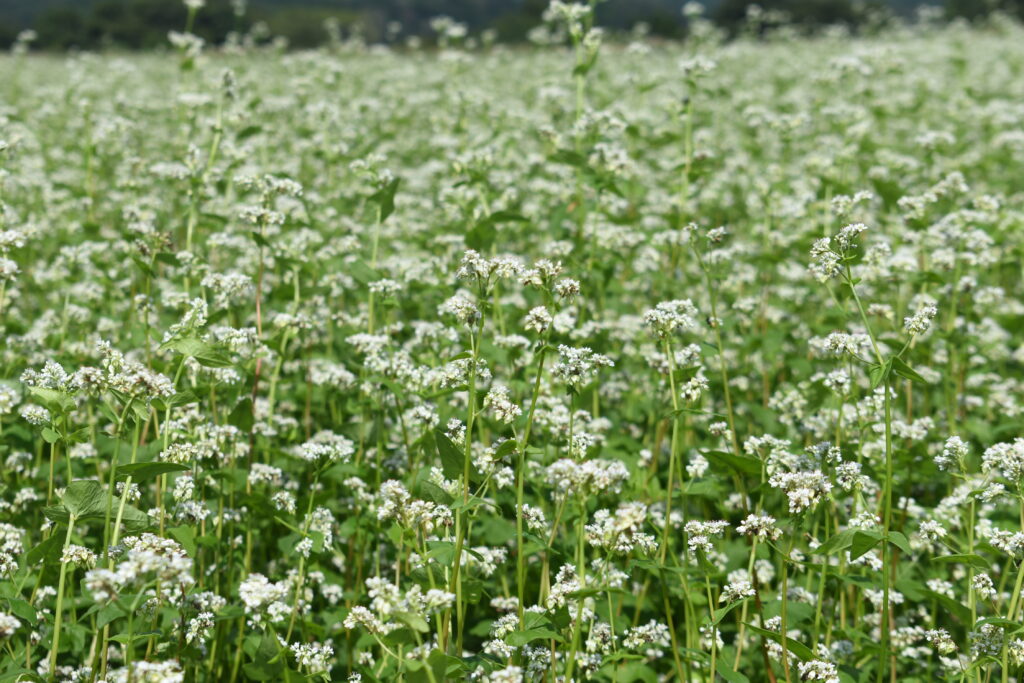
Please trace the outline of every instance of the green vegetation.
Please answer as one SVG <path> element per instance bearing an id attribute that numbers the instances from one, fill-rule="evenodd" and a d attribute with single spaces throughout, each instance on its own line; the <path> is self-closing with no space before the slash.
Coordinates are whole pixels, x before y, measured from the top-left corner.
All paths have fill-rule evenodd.
<path id="1" fill-rule="evenodd" d="M 231 36 L 255 33 L 257 40 L 272 36 L 283 37 L 292 47 L 313 47 L 330 40 L 323 22 L 331 18 L 344 34 L 356 34 L 371 42 L 392 42 L 418 36 L 432 41 L 431 19 L 446 15 L 467 26 L 472 35 L 492 29 L 500 41 L 522 42 L 540 21 L 547 2 L 540 0 L 295 0 L 208 0 L 193 30 L 210 44 L 221 44 Z M 42 49 L 97 48 L 147 49 L 163 45 L 168 31 L 182 27 L 186 11 L 181 4 L 167 0 L 12 0 L 0 12 L 0 48 L 12 44 L 20 30 L 32 28 L 38 35 L 33 47 Z M 772 18 L 782 12 L 786 23 L 807 29 L 835 24 L 874 29 L 889 18 L 910 16 L 919 3 L 915 0 L 763 0 L 757 4 Z M 611 30 L 628 31 L 640 22 L 646 25 L 654 36 L 678 38 L 687 34 L 687 23 L 676 0 L 602 0 L 597 6 L 597 24 Z M 978 19 L 996 9 L 1020 16 L 1022 0 L 944 0 L 945 16 Z M 707 15 L 734 34 L 746 24 L 749 0 L 707 0 Z"/>

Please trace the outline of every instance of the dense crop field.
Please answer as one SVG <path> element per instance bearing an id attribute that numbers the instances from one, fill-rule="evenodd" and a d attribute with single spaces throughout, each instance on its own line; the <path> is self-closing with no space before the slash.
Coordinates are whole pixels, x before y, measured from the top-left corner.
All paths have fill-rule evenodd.
<path id="1" fill-rule="evenodd" d="M 391 52 L 347 43 L 317 52 L 284 54 L 249 48 L 204 53 L 188 43 L 163 55 L 4 56 L 0 65 L 0 680 L 141 681 L 702 681 L 1018 681 L 1024 669 L 1024 516 L 1022 208 L 1024 168 L 1024 30 L 1015 25 L 906 29 L 879 37 L 719 41 L 703 24 L 687 44 L 600 44 L 584 18 L 568 47 Z"/>

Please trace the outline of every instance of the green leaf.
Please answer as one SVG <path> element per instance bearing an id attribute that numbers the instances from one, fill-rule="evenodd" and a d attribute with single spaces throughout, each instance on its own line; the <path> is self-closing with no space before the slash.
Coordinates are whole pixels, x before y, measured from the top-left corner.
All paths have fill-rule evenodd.
<path id="1" fill-rule="evenodd" d="M 97 616 L 96 628 L 101 629 L 118 618 L 127 614 L 119 602 L 115 601 L 103 607 L 98 611 Z"/>
<path id="2" fill-rule="evenodd" d="M 566 149 L 562 149 L 553 154 L 550 158 L 553 161 L 569 165 L 571 166 L 582 167 L 586 165 L 586 158 L 581 154 L 573 150 Z"/>
<path id="3" fill-rule="evenodd" d="M 31 606 L 28 602 L 22 599 L 10 599 L 8 602 L 11 613 L 30 624 L 35 624 L 38 620 L 38 616 L 35 608 Z"/>
<path id="4" fill-rule="evenodd" d="M 440 487 L 428 480 L 423 480 L 420 485 L 420 495 L 433 502 L 446 505 L 450 505 L 453 500 L 452 496 Z"/>
<path id="5" fill-rule="evenodd" d="M 159 410 L 165 410 L 169 408 L 177 407 L 196 402 L 200 399 L 191 391 L 183 391 L 175 394 L 167 399 L 153 399 L 153 405 Z"/>
<path id="6" fill-rule="evenodd" d="M 203 366 L 215 368 L 231 367 L 233 364 L 228 356 L 212 344 L 194 337 L 184 337 L 167 342 L 160 348 L 167 348 L 177 351 L 187 357 L 192 357 Z"/>
<path id="7" fill-rule="evenodd" d="M 882 535 L 878 532 L 861 529 L 855 531 L 850 548 L 850 557 L 851 561 L 855 560 L 868 552 L 882 541 Z"/>
<path id="8" fill-rule="evenodd" d="M 42 438 L 48 443 L 53 444 L 61 439 L 61 435 L 50 427 L 44 427 L 41 431 Z"/>
<path id="9" fill-rule="evenodd" d="M 188 471 L 191 469 L 188 465 L 168 462 L 146 462 L 142 463 L 127 464 L 119 466 L 117 470 L 117 480 L 123 480 L 130 476 L 136 482 L 147 480 L 166 473 Z"/>
<path id="10" fill-rule="evenodd" d="M 813 653 L 808 647 L 797 641 L 788 637 L 784 639 L 780 633 L 761 628 L 748 623 L 746 626 L 750 630 L 774 641 L 785 647 L 792 653 L 802 660 L 806 662 L 815 658 Z"/>
<path id="11" fill-rule="evenodd" d="M 253 124 L 240 129 L 235 135 L 235 139 L 238 141 L 242 141 L 263 131 L 263 127 L 259 125 Z"/>
<path id="12" fill-rule="evenodd" d="M 755 457 L 743 454 L 738 455 L 724 451 L 707 451 L 702 454 L 710 460 L 720 462 L 741 473 L 757 476 L 761 475 L 762 467 L 762 462 Z"/>
<path id="13" fill-rule="evenodd" d="M 182 525 L 167 529 L 169 535 L 180 543 L 190 557 L 195 557 L 197 550 L 195 531 L 189 526 Z"/>
<path id="14" fill-rule="evenodd" d="M 260 231 L 254 230 L 250 232 L 250 236 L 257 245 L 264 248 L 270 248 L 271 246 L 269 242 L 263 235 Z"/>
<path id="15" fill-rule="evenodd" d="M 952 554 L 932 558 L 932 561 L 946 563 L 959 563 L 969 565 L 981 570 L 986 571 L 991 569 L 990 563 L 982 556 L 975 554 Z"/>
<path id="16" fill-rule="evenodd" d="M 43 511 L 44 516 L 53 521 L 66 524 L 70 523 L 73 510 L 80 511 L 73 517 L 80 522 L 101 522 L 105 520 L 106 507 L 109 501 L 112 510 L 115 511 L 120 505 L 120 498 L 116 497 L 111 498 L 100 490 L 100 494 L 97 499 L 94 487 L 87 484 L 94 484 L 98 489 L 99 483 L 85 480 L 77 480 L 69 486 L 62 501 L 71 500 L 71 508 L 66 501 L 60 505 L 46 507 Z M 122 525 L 125 531 L 135 533 L 146 530 L 150 524 L 149 516 L 133 506 L 125 504 L 122 515 Z"/>
<path id="17" fill-rule="evenodd" d="M 56 562 L 60 556 L 63 548 L 63 541 L 59 534 L 52 533 L 50 537 L 44 540 L 30 550 L 26 555 L 26 562 L 30 567 L 41 561 L 48 562 Z"/>
<path id="18" fill-rule="evenodd" d="M 56 390 L 40 387 L 30 386 L 26 389 L 39 403 L 48 409 L 51 413 L 58 414 L 66 413 L 73 409 L 75 405 L 74 399 L 69 394 Z"/>
<path id="19" fill-rule="evenodd" d="M 716 668 L 718 676 L 720 677 L 729 683 L 749 683 L 749 678 L 743 674 L 737 671 L 733 671 L 729 666 L 728 662 L 719 660 L 718 665 Z"/>
<path id="20" fill-rule="evenodd" d="M 464 473 L 465 455 L 456 447 L 445 433 L 439 429 L 434 429 L 434 436 L 437 449 L 442 465 L 442 470 L 446 478 L 458 481 L 462 478 Z"/>
<path id="21" fill-rule="evenodd" d="M 346 264 L 346 273 L 361 284 L 365 285 L 379 280 L 383 277 L 380 272 L 361 260 L 356 260 Z"/>
<path id="22" fill-rule="evenodd" d="M 23 668 L 15 668 L 17 669 L 7 671 L 0 675 L 0 681 L 16 681 L 20 683 L 29 681 L 42 683 L 46 680 L 35 672 L 31 670 Z"/>
<path id="23" fill-rule="evenodd" d="M 902 533 L 898 531 L 890 531 L 888 537 L 889 543 L 896 546 L 907 555 L 911 555 L 913 551 L 906 536 Z"/>
<path id="24" fill-rule="evenodd" d="M 832 536 L 818 547 L 811 551 L 811 554 L 820 554 L 829 555 L 847 548 L 851 545 L 856 530 L 852 529 L 846 529 Z"/>
<path id="25" fill-rule="evenodd" d="M 896 374 L 909 380 L 923 384 L 927 384 L 927 381 L 900 358 L 894 357 L 890 362 L 892 366 L 892 369 Z"/>
<path id="26" fill-rule="evenodd" d="M 421 633 L 426 633 L 430 630 L 428 622 L 420 615 L 409 612 L 396 612 L 393 616 L 399 621 L 407 625 L 412 629 Z"/>
<path id="27" fill-rule="evenodd" d="M 232 410 L 228 418 L 228 423 L 237 428 L 244 433 L 250 433 L 254 424 L 253 415 L 252 397 L 246 396 L 238 402 Z"/>
<path id="28" fill-rule="evenodd" d="M 976 624 L 976 628 L 980 628 L 982 625 L 991 624 L 1005 629 L 1007 634 L 1008 635 L 1024 629 L 1024 624 L 1009 619 L 998 617 L 988 617 L 979 620 Z"/>
<path id="29" fill-rule="evenodd" d="M 63 506 L 71 516 L 78 518 L 97 513 L 106 513 L 106 496 L 99 482 L 91 480 L 75 480 L 68 485 L 61 499 Z"/>
<path id="30" fill-rule="evenodd" d="M 494 457 L 497 461 L 516 452 L 517 445 L 516 441 L 512 439 L 508 439 L 500 444 L 498 448 L 495 451 Z"/>
<path id="31" fill-rule="evenodd" d="M 712 625 L 716 625 L 720 623 L 722 619 L 737 607 L 747 602 L 750 598 L 745 598 L 733 602 L 725 607 L 718 609 L 714 611 Z"/>
<path id="32" fill-rule="evenodd" d="M 514 647 L 519 647 L 539 639 L 550 640 L 554 640 L 558 642 L 564 642 L 564 638 L 556 631 L 546 628 L 533 628 L 522 631 L 516 631 L 507 635 L 505 639 L 508 644 Z"/>
<path id="33" fill-rule="evenodd" d="M 377 203 L 380 209 L 379 222 L 383 223 L 394 211 L 394 198 L 401 179 L 396 177 L 390 182 L 371 196 L 370 201 Z"/>
<path id="34" fill-rule="evenodd" d="M 110 637 L 110 640 L 126 644 L 140 640 L 143 640 L 151 636 L 161 636 L 162 632 L 158 630 L 153 631 L 147 631 L 135 633 L 123 633 Z"/>
<path id="35" fill-rule="evenodd" d="M 883 365 L 875 364 L 869 365 L 869 370 L 870 386 L 872 390 L 876 388 L 884 382 L 888 377 L 892 369 L 892 363 L 890 359 Z"/>

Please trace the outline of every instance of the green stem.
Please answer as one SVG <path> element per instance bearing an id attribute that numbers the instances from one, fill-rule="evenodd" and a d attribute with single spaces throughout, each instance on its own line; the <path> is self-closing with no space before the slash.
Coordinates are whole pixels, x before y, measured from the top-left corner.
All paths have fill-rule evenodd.
<path id="1" fill-rule="evenodd" d="M 59 648 L 62 619 L 62 612 L 65 589 L 67 563 L 62 558 L 59 577 L 52 646 L 50 654 L 49 665 L 50 675 L 55 677 L 56 665 Z M 63 547 L 62 554 L 66 552 L 70 544 L 73 530 L 76 519 L 75 515 L 69 515 L 68 526 Z"/>

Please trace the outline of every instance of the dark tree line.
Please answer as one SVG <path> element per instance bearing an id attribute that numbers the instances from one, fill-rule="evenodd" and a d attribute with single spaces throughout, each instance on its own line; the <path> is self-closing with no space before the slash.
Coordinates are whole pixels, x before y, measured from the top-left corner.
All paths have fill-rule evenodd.
<path id="1" fill-rule="evenodd" d="M 193 31 L 211 43 L 222 43 L 231 31 L 243 35 L 262 22 L 272 35 L 286 36 L 292 46 L 305 47 L 326 41 L 325 19 L 334 18 L 346 33 L 359 32 L 371 41 L 396 40 L 415 35 L 430 39 L 429 19 L 444 14 L 467 24 L 473 33 L 492 28 L 501 41 L 523 41 L 530 29 L 538 24 L 548 0 L 252 0 L 245 14 L 237 14 L 230 0 L 207 0 L 206 7 L 198 14 Z M 145 49 L 166 44 L 168 31 L 184 28 L 187 10 L 179 0 L 50 0 L 42 5 L 28 0 L 7 0 L 9 7 L 0 7 L 0 47 L 10 46 L 21 30 L 31 28 L 38 34 L 32 47 L 51 50 L 104 48 Z M 906 14 L 917 4 L 917 0 L 760 0 L 757 4 L 767 11 L 780 10 L 796 26 L 811 27 L 840 23 L 855 27 L 882 12 Z M 639 22 L 646 23 L 654 35 L 673 37 L 685 36 L 686 24 L 680 9 L 682 0 L 608 0 L 598 6 L 598 23 L 611 29 L 627 30 Z M 962 16 L 976 21 L 996 9 L 1024 18 L 1024 0 L 944 0 L 947 17 Z M 708 15 L 733 33 L 745 24 L 749 0 L 710 0 Z M 388 30 L 393 21 L 401 23 L 401 31 Z"/>

